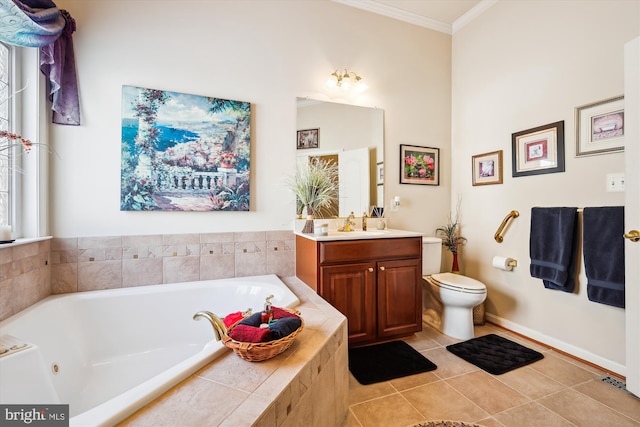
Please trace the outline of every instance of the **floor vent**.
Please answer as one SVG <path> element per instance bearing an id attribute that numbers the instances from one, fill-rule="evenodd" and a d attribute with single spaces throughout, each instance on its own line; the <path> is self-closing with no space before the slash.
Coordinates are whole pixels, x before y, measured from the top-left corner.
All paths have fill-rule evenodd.
<path id="1" fill-rule="evenodd" d="M 622 390 L 626 391 L 626 386 L 625 382 L 622 381 L 617 379 L 610 376 L 606 376 L 602 378 L 601 377 L 601 381 Z"/>

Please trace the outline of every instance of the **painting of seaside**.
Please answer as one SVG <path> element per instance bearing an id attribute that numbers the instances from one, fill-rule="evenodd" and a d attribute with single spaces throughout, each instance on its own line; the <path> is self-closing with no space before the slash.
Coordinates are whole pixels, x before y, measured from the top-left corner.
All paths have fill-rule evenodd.
<path id="1" fill-rule="evenodd" d="M 250 103 L 123 85 L 122 101 L 121 211 L 249 211 L 250 191 Z"/>

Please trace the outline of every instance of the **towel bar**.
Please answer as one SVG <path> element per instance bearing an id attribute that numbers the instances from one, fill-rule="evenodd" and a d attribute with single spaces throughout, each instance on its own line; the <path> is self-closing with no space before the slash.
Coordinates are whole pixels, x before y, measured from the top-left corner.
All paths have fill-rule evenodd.
<path id="1" fill-rule="evenodd" d="M 494 236 L 494 238 L 498 243 L 502 243 L 503 241 L 503 237 L 501 234 L 503 230 L 507 224 L 509 220 L 513 218 L 517 218 L 519 216 L 519 212 L 516 210 L 512 210 L 504 219 L 498 228 Z"/>

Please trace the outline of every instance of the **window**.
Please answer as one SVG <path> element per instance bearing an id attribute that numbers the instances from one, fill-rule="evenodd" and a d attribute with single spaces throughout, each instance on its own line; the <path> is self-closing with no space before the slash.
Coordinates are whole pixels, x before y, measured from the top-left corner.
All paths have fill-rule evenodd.
<path id="1" fill-rule="evenodd" d="M 6 45 L 0 42 L 0 130 L 11 130 L 10 113 L 12 110 L 12 100 L 8 98 L 11 92 L 10 80 L 11 74 L 10 69 L 11 49 Z M 10 189 L 12 184 L 10 169 L 10 165 L 12 160 L 12 151 L 6 146 L 4 141 L 0 141 L 0 224 L 11 224 L 12 222 L 10 217 L 11 207 Z"/>
<path id="2" fill-rule="evenodd" d="M 37 237 L 46 235 L 47 196 L 46 189 L 47 158 L 38 147 L 46 144 L 39 132 L 39 128 L 46 128 L 46 119 L 40 111 L 41 96 L 44 100 L 43 81 L 38 64 L 38 49 L 16 47 L 0 43 L 0 130 L 15 133 L 31 141 L 33 145 L 27 154 L 23 148 L 20 140 L 10 142 L 10 149 L 6 139 L 0 139 L 0 224 L 12 225 L 12 238 Z"/>

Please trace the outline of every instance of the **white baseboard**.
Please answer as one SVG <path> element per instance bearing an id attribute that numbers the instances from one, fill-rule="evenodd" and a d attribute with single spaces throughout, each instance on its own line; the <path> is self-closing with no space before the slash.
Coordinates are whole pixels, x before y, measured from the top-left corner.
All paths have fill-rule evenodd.
<path id="1" fill-rule="evenodd" d="M 620 376 L 626 377 L 626 367 L 618 363 L 602 357 L 580 348 L 541 333 L 500 317 L 490 313 L 486 313 L 487 320 L 492 323 L 559 350 L 573 356 L 598 366 L 605 370 Z"/>

